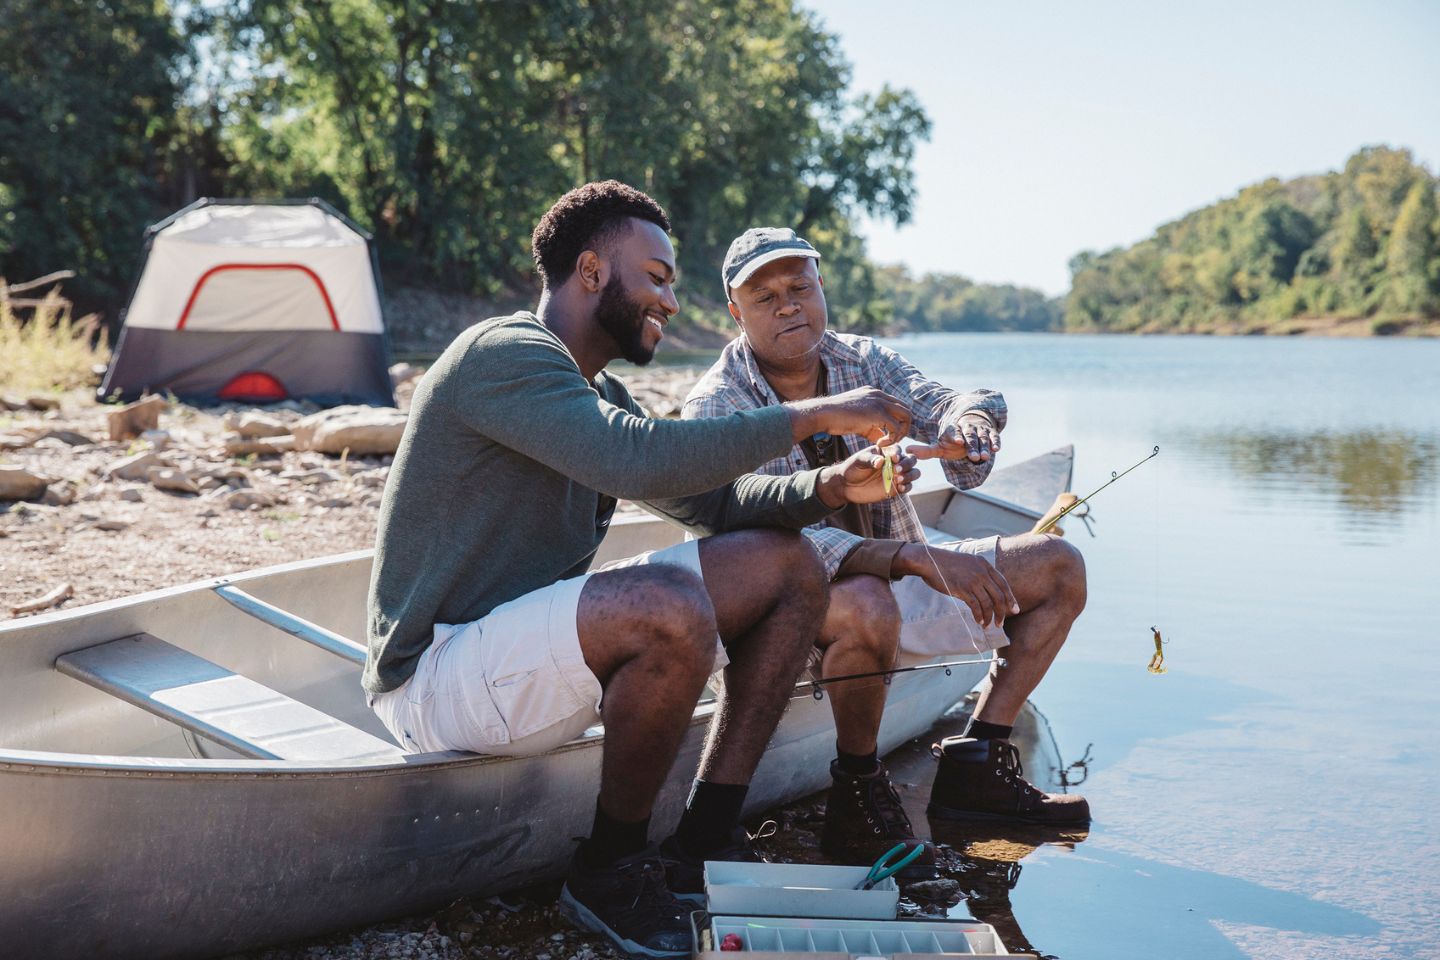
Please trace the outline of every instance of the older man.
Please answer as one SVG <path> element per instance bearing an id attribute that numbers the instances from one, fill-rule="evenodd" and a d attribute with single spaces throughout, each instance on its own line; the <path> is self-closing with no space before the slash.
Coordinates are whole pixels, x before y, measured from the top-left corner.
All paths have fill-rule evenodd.
<path id="1" fill-rule="evenodd" d="M 1088 822 L 1088 804 L 1076 795 L 1049 795 L 1024 780 L 1009 735 L 1019 709 L 1047 671 L 1085 602 L 1084 564 L 1077 550 L 1055 536 L 1030 534 L 929 547 L 908 497 L 846 508 L 806 530 L 832 578 L 831 604 L 816 647 L 820 677 L 888 669 L 899 653 L 918 657 L 989 650 L 1008 644 L 1004 665 L 993 666 L 962 742 L 948 744 L 929 808 L 932 817 L 1060 823 Z M 870 339 L 829 332 L 818 251 L 789 229 L 750 229 L 731 244 L 723 269 L 726 298 L 742 335 L 730 344 L 688 397 L 684 417 L 713 417 L 827 396 L 860 386 L 878 387 L 910 404 L 915 436 L 926 443 L 908 449 L 918 457 L 940 459 L 948 479 L 961 489 L 979 486 L 991 469 L 1008 412 L 1000 394 L 985 389 L 962 394 L 926 378 L 904 358 Z M 828 855 L 865 863 L 897 842 L 919 843 L 875 752 L 887 687 L 880 683 L 844 682 L 828 687 L 837 729 L 837 752 L 822 844 Z M 853 448 L 845 438 L 818 432 L 760 468 L 761 473 L 790 474 L 843 460 Z"/>
<path id="2" fill-rule="evenodd" d="M 369 654 L 362 679 L 374 709 L 397 740 L 411 750 L 529 755 L 553 749 L 603 718 L 606 735 L 593 831 L 578 851 L 560 898 L 564 914 L 637 956 L 689 955 L 688 898 L 699 896 L 703 860 L 744 856 L 739 817 L 748 782 L 781 715 L 826 608 L 826 581 L 812 548 L 790 528 L 801 528 L 849 502 L 884 497 L 880 454 L 863 451 L 840 465 L 790 478 L 739 476 L 818 430 L 878 437 L 909 429 L 906 407 L 873 391 L 697 423 L 650 420 L 605 365 L 617 358 L 646 363 L 675 312 L 675 263 L 666 215 L 651 198 L 621 183 L 587 184 L 561 197 L 536 227 L 532 245 L 544 287 L 537 311 L 487 320 L 462 333 L 437 361 L 419 389 L 382 501 L 369 602 Z M 730 693 L 718 707 L 687 808 L 663 856 L 647 839 L 651 808 L 676 756 L 708 674 L 724 666 Z M 589 568 L 621 497 L 643 501 L 650 509 L 709 537 L 594 573 Z M 913 477 L 913 460 L 899 459 L 902 487 Z"/>

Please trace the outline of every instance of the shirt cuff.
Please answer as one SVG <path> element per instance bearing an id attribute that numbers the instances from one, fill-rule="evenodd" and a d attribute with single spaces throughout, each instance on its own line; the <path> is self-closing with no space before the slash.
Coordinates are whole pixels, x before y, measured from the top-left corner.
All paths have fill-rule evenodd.
<path id="1" fill-rule="evenodd" d="M 857 544 L 842 561 L 835 578 L 860 574 L 869 574 L 888 581 L 896 579 L 892 573 L 893 563 L 901 548 L 906 544 L 904 540 L 866 539 Z"/>

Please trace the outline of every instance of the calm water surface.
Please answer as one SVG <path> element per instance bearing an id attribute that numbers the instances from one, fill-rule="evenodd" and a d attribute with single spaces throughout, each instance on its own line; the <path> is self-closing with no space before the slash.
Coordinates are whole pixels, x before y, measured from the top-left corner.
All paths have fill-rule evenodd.
<path id="1" fill-rule="evenodd" d="M 1160 445 L 1161 455 L 1096 498 L 1093 540 L 1077 522 L 1068 534 L 1087 556 L 1091 600 L 1056 665 L 1034 696 L 1066 761 L 1091 751 L 1085 785 L 1096 821 L 1080 842 L 1011 844 L 1019 863 L 1004 884 L 1017 927 L 1037 950 L 1069 960 L 1100 958 L 1440 957 L 1440 722 L 1440 341 L 1093 337 L 1033 335 L 928 335 L 887 341 L 932 376 L 952 385 L 1002 389 L 1011 407 L 1002 465 L 1069 442 L 1077 445 L 1075 490 L 1086 493 Z M 1169 638 L 1164 676 L 1147 674 L 1153 623 Z"/>

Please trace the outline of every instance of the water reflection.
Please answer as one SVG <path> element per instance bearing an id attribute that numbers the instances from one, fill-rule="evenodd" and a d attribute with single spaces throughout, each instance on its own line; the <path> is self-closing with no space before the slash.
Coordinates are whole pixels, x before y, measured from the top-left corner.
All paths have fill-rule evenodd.
<path id="1" fill-rule="evenodd" d="M 1022 861 L 1044 845 L 1072 849 L 1088 837 L 1087 828 L 992 823 L 958 823 L 928 819 L 925 811 L 936 766 L 929 745 L 962 730 L 974 703 L 973 695 L 944 716 L 928 733 L 886 757 L 893 779 L 902 786 L 903 804 L 916 827 L 927 825 L 939 849 L 940 881 L 905 886 L 912 913 L 973 918 L 992 925 L 1011 952 L 1031 952 L 1047 957 L 1028 939 L 1015 915 L 1010 897 L 1023 871 Z M 1016 721 L 1011 739 L 1018 749 L 1025 777 L 1048 792 L 1062 792 L 1084 781 L 1089 760 L 1090 746 L 1079 760 L 1063 757 L 1046 716 L 1028 701 Z"/>
<path id="2" fill-rule="evenodd" d="M 1234 474 L 1262 490 L 1295 493 L 1295 484 L 1337 499 L 1350 513 L 1377 517 L 1395 516 L 1411 511 L 1416 503 L 1436 496 L 1440 443 L 1432 436 L 1389 430 L 1356 432 L 1347 430 L 1343 433 L 1318 432 L 1300 433 L 1232 431 L 1196 434 L 1188 438 L 1188 445 L 1214 458 L 1223 458 Z"/>
<path id="3" fill-rule="evenodd" d="M 1053 956 L 1036 947 L 1022 929 L 1016 917 L 1011 898 L 1023 871 L 1022 861 L 1043 846 L 1049 845 L 1072 850 L 1089 836 L 1089 829 L 994 824 L 990 825 L 958 824 L 931 820 L 932 837 L 941 847 L 940 867 L 944 875 L 958 883 L 951 897 L 941 904 L 949 916 L 970 917 L 992 925 L 1009 951 L 1032 953 L 1055 960 Z"/>

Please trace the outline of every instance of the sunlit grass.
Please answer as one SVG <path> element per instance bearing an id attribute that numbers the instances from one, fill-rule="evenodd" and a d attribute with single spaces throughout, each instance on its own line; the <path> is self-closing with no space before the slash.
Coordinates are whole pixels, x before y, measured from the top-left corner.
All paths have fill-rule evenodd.
<path id="1" fill-rule="evenodd" d="M 102 341 L 92 346 L 97 319 L 94 314 L 75 320 L 70 305 L 54 288 L 33 308 L 16 308 L 7 293 L 5 281 L 0 277 L 0 389 L 16 393 L 62 391 L 85 387 L 93 382 L 92 366 L 107 363 L 110 351 Z"/>

